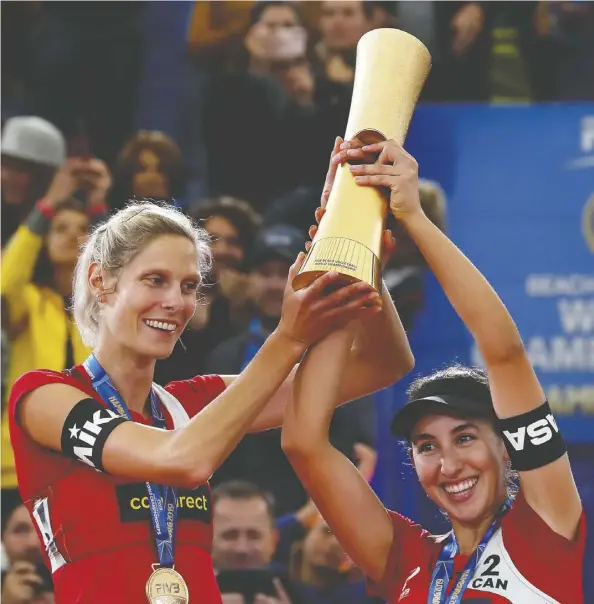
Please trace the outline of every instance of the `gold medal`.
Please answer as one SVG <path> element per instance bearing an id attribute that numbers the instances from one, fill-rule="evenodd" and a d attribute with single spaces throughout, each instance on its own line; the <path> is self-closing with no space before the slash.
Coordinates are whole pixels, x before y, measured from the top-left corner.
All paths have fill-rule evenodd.
<path id="1" fill-rule="evenodd" d="M 172 568 L 165 567 L 153 568 L 153 572 L 149 578 L 146 585 L 146 594 L 150 604 L 188 604 L 189 600 L 189 593 L 188 588 L 182 576 Z"/>

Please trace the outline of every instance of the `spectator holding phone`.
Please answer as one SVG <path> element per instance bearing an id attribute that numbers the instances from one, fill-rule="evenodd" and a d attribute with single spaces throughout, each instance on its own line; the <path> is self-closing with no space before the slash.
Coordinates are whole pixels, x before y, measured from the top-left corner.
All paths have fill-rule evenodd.
<path id="1" fill-rule="evenodd" d="M 111 177 L 104 163 L 96 159 L 69 158 L 56 173 L 47 191 L 7 243 L 3 252 L 0 291 L 3 301 L 3 325 L 10 341 L 10 352 L 5 383 L 6 396 L 17 378 L 24 373 L 42 367 L 59 371 L 84 360 L 89 355 L 89 349 L 84 345 L 69 313 L 73 276 L 80 244 L 85 239 L 92 220 L 103 217 L 106 209 L 105 198 L 111 183 Z M 6 414 L 2 423 L 2 494 L 3 500 L 17 495 L 17 480 Z M 86 206 L 72 197 L 76 191 L 86 197 Z"/>
<path id="2" fill-rule="evenodd" d="M 54 604 L 53 586 L 49 572 L 42 562 L 41 546 L 32 521 L 26 508 L 21 501 L 16 501 L 16 506 L 6 510 L 9 506 L 3 501 L 2 541 L 5 557 L 8 562 L 8 568 L 2 574 L 2 580 L 1 601 L 5 604 Z"/>
<path id="3" fill-rule="evenodd" d="M 56 171 L 66 161 L 66 142 L 61 132 L 51 123 L 41 118 L 32 116 L 17 116 L 7 120 L 3 127 L 1 144 L 2 152 L 1 185 L 2 223 L 1 232 L 2 238 L 1 245 L 4 246 L 30 211 L 37 200 L 48 188 Z"/>
<path id="4" fill-rule="evenodd" d="M 318 183 L 324 175 L 317 173 L 315 179 L 309 166 L 312 162 L 307 155 L 299 157 L 300 170 L 296 170 L 291 158 L 278 154 L 277 150 L 282 147 L 288 153 L 291 149 L 282 143 L 291 132 L 301 133 L 299 127 L 288 128 L 304 112 L 306 120 L 314 100 L 315 84 L 307 56 L 309 35 L 297 6 L 292 1 L 257 2 L 253 7 L 241 46 L 225 68 L 213 74 L 209 81 L 202 118 L 204 143 L 208 156 L 208 186 L 210 195 L 230 195 L 246 199 L 261 213 L 273 196 L 291 188 L 300 182 Z M 234 161 L 228 142 L 230 136 L 235 140 L 250 140 L 251 152 L 239 162 Z M 185 128 L 189 146 L 197 138 Z M 261 178 L 261 165 L 268 165 L 267 178 Z M 197 98 L 195 102 L 187 103 L 189 112 L 201 101 Z M 229 164 L 233 164 L 233 177 L 229 178 Z M 317 147 L 310 139 L 308 151 Z M 191 112 L 187 120 L 196 120 Z M 323 170 L 324 161 L 317 166 Z"/>
<path id="5" fill-rule="evenodd" d="M 287 569 L 274 561 L 274 556 L 280 536 L 276 523 L 273 497 L 250 482 L 244 481 L 229 481 L 213 489 L 214 505 L 212 558 L 217 574 L 217 579 L 225 604 L 298 604 L 302 602 L 298 591 L 289 578 Z"/>

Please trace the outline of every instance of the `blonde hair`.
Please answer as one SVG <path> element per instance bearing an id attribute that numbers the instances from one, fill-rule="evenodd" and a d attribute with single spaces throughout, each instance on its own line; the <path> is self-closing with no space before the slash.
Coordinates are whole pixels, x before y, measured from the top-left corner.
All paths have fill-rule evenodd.
<path id="1" fill-rule="evenodd" d="M 94 346 L 99 329 L 100 309 L 99 303 L 89 284 L 89 269 L 92 264 L 96 263 L 110 275 L 117 276 L 120 270 L 154 240 L 160 236 L 173 235 L 182 236 L 193 242 L 196 248 L 198 271 L 202 279 L 207 274 L 211 266 L 210 238 L 205 230 L 197 226 L 179 210 L 172 206 L 145 201 L 130 202 L 126 207 L 116 213 L 94 230 L 83 247 L 76 266 L 73 287 L 73 315 L 84 343 L 88 346 Z"/>

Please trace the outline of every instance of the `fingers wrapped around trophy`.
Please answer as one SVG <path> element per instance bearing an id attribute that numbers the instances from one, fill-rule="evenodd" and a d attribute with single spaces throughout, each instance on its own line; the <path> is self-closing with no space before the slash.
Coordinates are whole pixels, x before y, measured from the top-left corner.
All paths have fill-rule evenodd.
<path id="1" fill-rule="evenodd" d="M 356 140 L 366 145 L 392 139 L 403 144 L 415 106 L 430 69 L 431 57 L 425 46 L 416 38 L 402 31 L 393 29 L 376 29 L 365 34 L 358 44 L 353 95 L 344 141 Z M 349 168 L 348 163 L 374 162 L 375 156 L 362 153 L 348 153 L 349 145 L 343 144 L 344 162 L 338 168 L 323 220 L 320 224 L 301 269 L 293 281 L 295 290 L 305 288 L 326 271 L 334 271 L 340 274 L 339 282 L 343 285 L 359 281 L 366 282 L 381 293 L 381 260 L 383 235 L 387 210 L 386 199 L 379 188 L 359 186 Z"/>

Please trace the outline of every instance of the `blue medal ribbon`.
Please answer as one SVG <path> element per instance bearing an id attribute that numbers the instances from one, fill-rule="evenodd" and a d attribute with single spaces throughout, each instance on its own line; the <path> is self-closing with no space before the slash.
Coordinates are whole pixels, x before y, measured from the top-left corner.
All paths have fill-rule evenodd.
<path id="1" fill-rule="evenodd" d="M 454 558 L 459 552 L 459 547 L 453 529 L 450 533 L 438 557 L 437 563 L 433 571 L 428 598 L 428 604 L 459 604 L 462 600 L 464 593 L 473 577 L 476 568 L 488 543 L 500 525 L 501 519 L 512 507 L 512 500 L 507 498 L 498 515 L 483 536 L 477 548 L 470 557 L 460 577 L 448 596 L 446 596 L 449 583 L 454 571 Z"/>
<path id="2" fill-rule="evenodd" d="M 177 523 L 177 492 L 175 488 L 148 482 L 146 484 L 149 506 L 160 566 L 173 567 L 174 561 L 174 548 Z M 85 361 L 83 365 L 90 377 L 94 389 L 113 411 L 126 418 L 132 420 L 131 414 L 125 403 L 101 365 L 92 353 Z M 167 429 L 165 419 L 162 413 L 154 391 L 152 387 L 150 396 L 153 425 L 161 429 Z"/>

